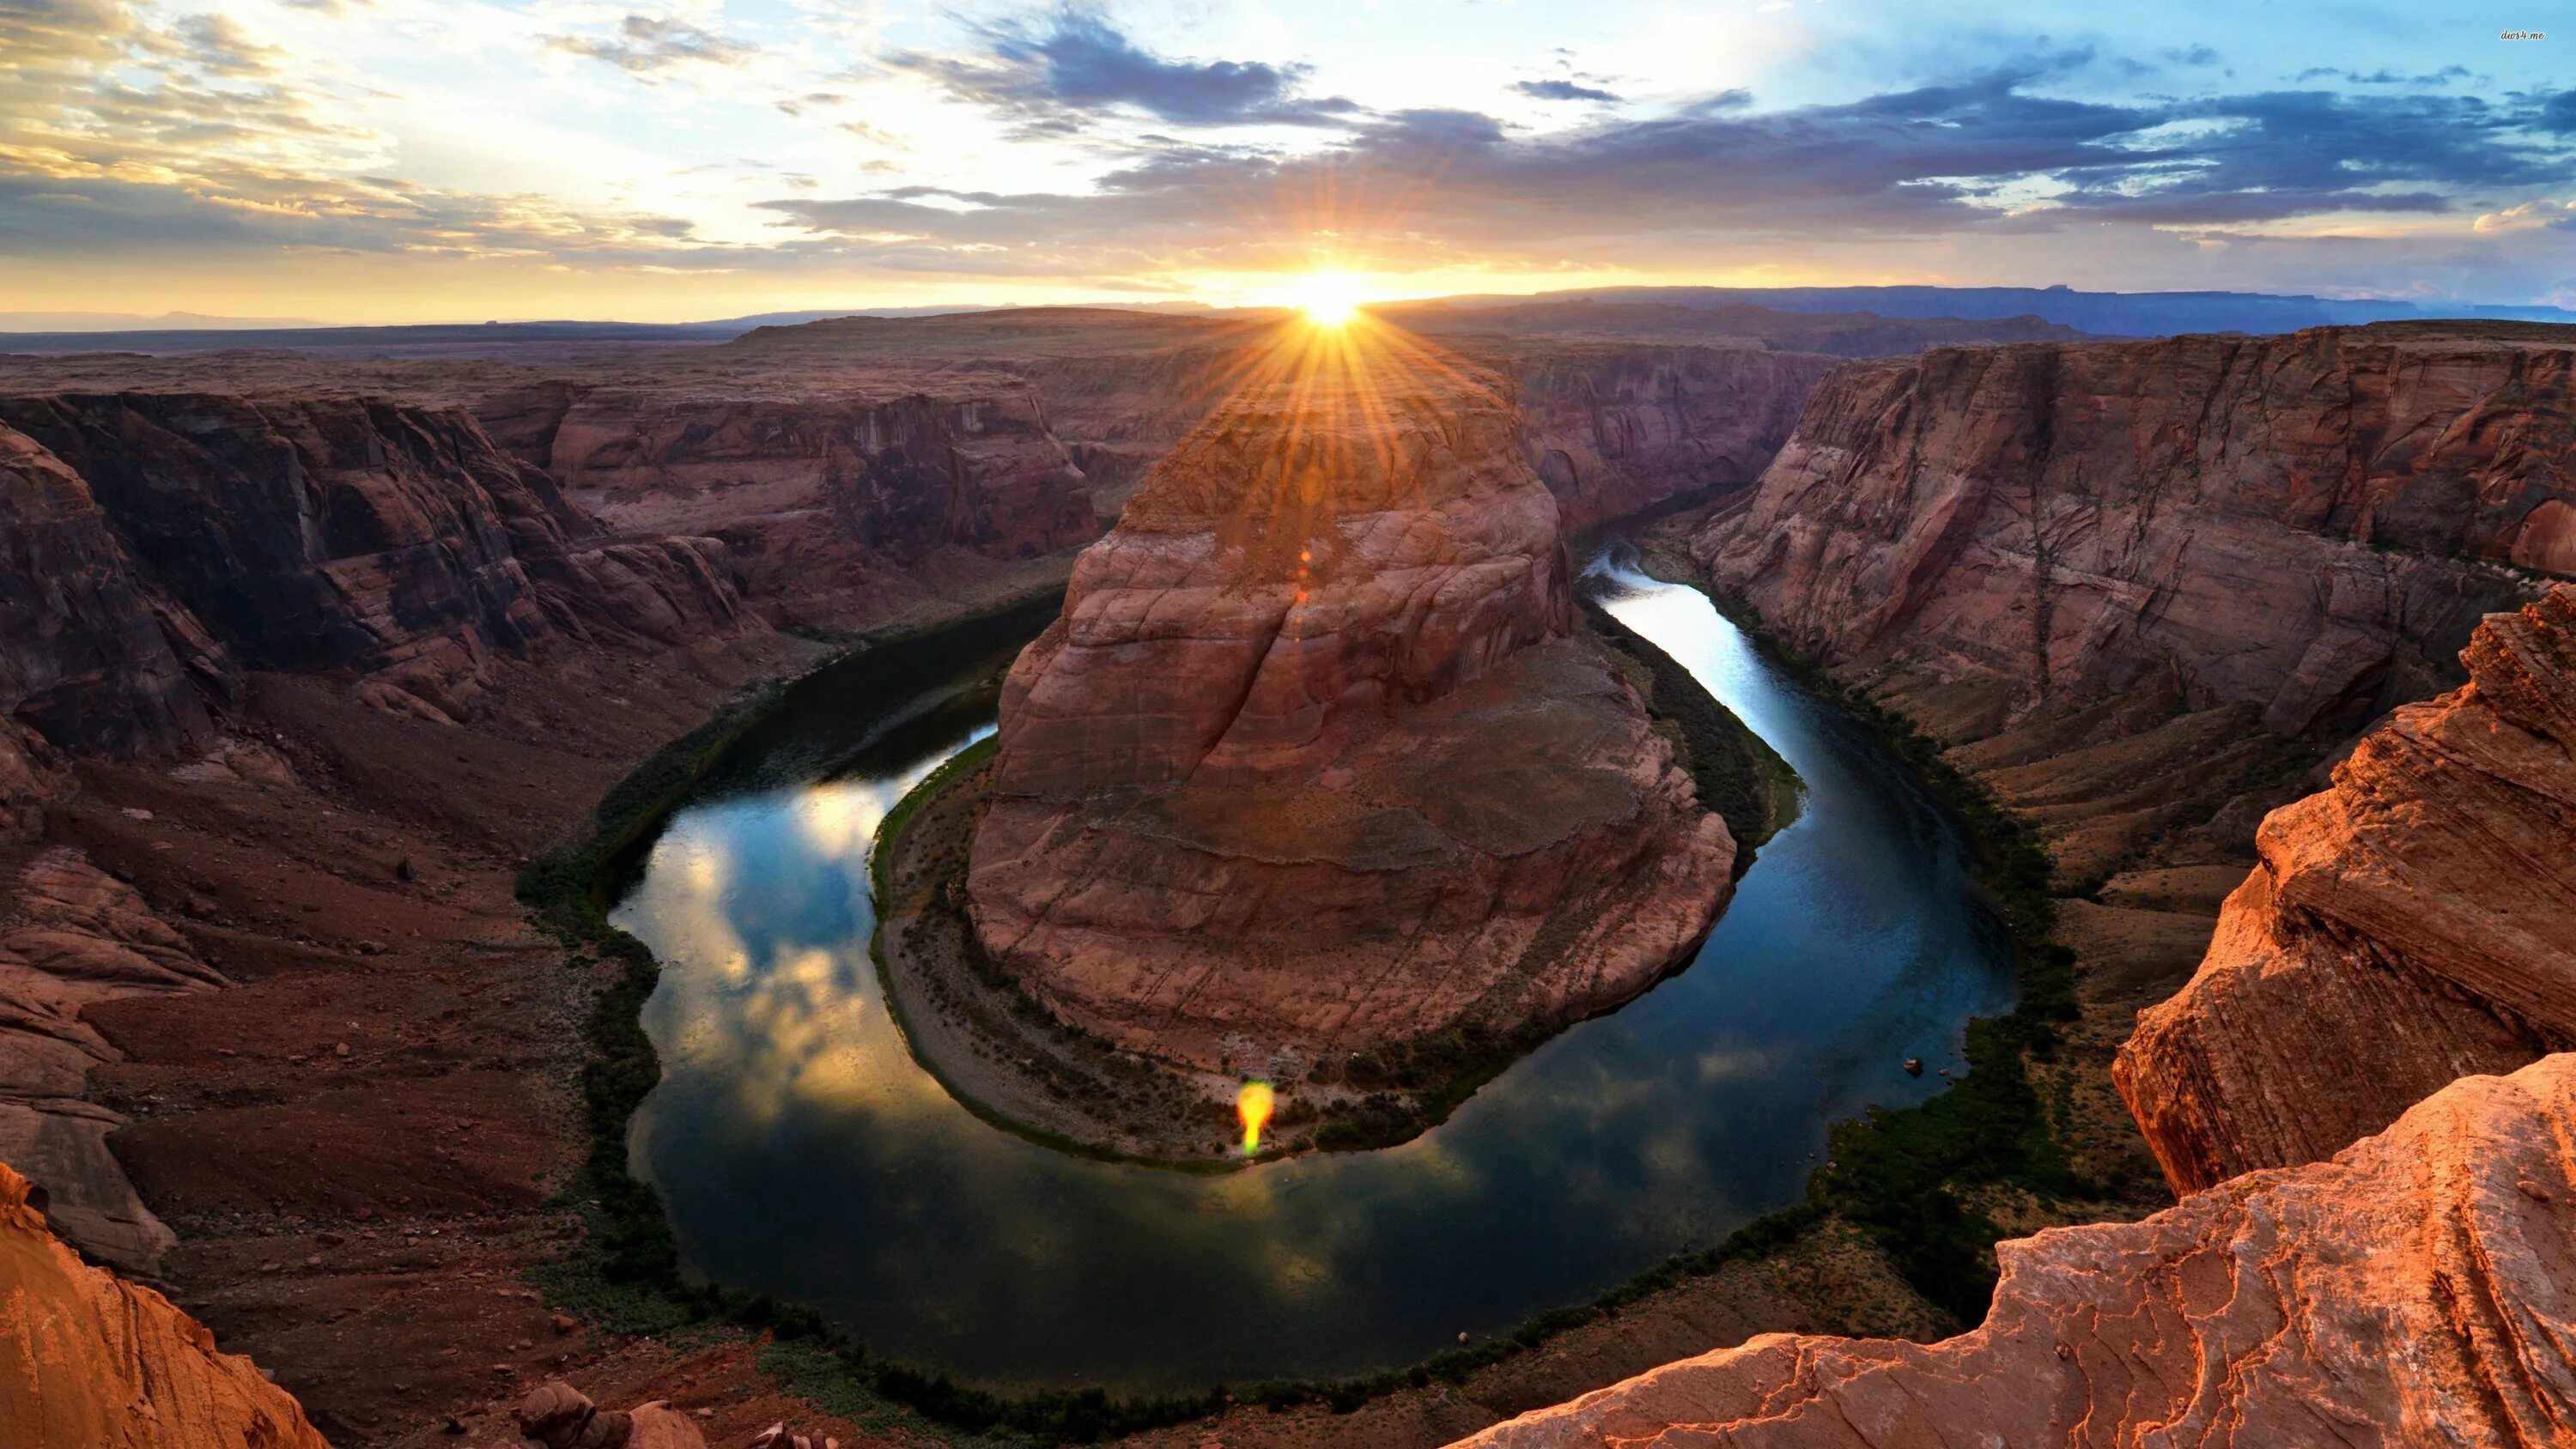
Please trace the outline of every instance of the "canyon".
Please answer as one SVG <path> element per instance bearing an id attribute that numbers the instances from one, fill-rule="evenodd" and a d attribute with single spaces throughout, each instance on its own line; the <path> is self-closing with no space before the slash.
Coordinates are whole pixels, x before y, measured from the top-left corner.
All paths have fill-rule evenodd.
<path id="1" fill-rule="evenodd" d="M 1399 1389 L 1348 1415 L 1239 1407 L 1139 1442 L 1438 1442 L 1537 1409 L 1491 1442 L 1915 1443 L 1930 1431 L 2041 1435 L 2089 1411 L 2102 1443 L 2222 1418 L 2249 1445 L 2394 1424 L 2475 1399 L 2461 1442 L 2544 1442 L 2565 1432 L 2569 1391 L 2540 1327 L 2566 1318 L 2565 846 L 2571 607 L 2545 580 L 2576 567 L 2576 347 L 2556 328 L 2427 323 L 2123 343 L 1925 329 L 1857 360 L 1777 340 L 1640 315 L 1440 324 L 1449 376 L 1313 443 L 1375 501 L 1319 532 L 1297 470 L 1253 467 L 1244 439 L 1293 404 L 1252 385 L 1285 344 L 1276 322 L 1063 311 L 775 328 L 715 348 L 328 362 L 281 353 L 0 359 L 0 1156 L 39 1181 L 51 1228 L 252 1351 L 342 1445 L 499 1430 L 511 1391 L 572 1371 L 602 1400 L 680 1402 L 718 1443 L 782 1419 L 887 1439 L 787 1391 L 742 1340 L 685 1346 L 559 1314 L 536 1288 L 578 1252 L 577 1094 L 589 1008 L 614 972 L 529 925 L 510 875 L 571 834 L 634 763 L 749 688 L 871 639 L 1063 590 L 1067 617 L 1014 671 L 971 894 L 993 952 L 1054 1009 L 1098 1032 L 1214 1068 L 1324 1055 L 1465 1020 L 1567 895 L 1645 879 L 1647 910 L 1593 901 L 1622 970 L 1537 980 L 1535 1019 L 1601 1009 L 1652 976 L 1723 897 L 1734 854 L 1624 680 L 1573 637 L 1562 535 L 1661 508 L 1649 560 L 1703 582 L 2047 841 L 2079 1014 L 2032 1078 L 2108 1121 L 2067 1153 L 2097 1185 L 2141 1162 L 2147 1182 L 2037 1205 L 1978 1187 L 1970 1204 L 2018 1233 L 2074 1221 L 1996 1250 L 2004 1280 L 1985 1328 L 1944 1318 L 1842 1229 L 1666 1287 L 1451 1383 Z M 1251 1014 L 1206 1013 L 1120 968 L 1173 928 L 1213 928 L 1259 980 L 1280 922 L 1185 912 L 1184 899 L 1255 899 L 1365 941 L 1392 881 L 1477 907 L 1447 936 L 1482 984 L 1391 976 L 1376 1006 L 1263 989 Z M 1339 855 L 1274 859 L 1275 789 L 1337 773 L 1374 810 L 1294 823 L 1344 842 Z M 2306 1333 L 2274 1378 L 2223 1374 L 2287 1326 Z M 2021 1422 L 1994 1418 L 2004 1382 L 2049 1386 Z M 1567 798 L 1514 798 L 1534 759 Z M 2401 1365 L 2377 1348 L 2400 1333 L 2439 1352 Z M 2295 1300 L 2261 1288 L 2267 1272 L 2327 1286 Z M 2218 1374 L 2217 1398 L 2156 1397 Z M 1376 893 L 1333 895 L 1356 861 Z"/>
<path id="2" fill-rule="evenodd" d="M 2563 774 L 2498 769 L 2519 754 L 2564 762 L 2567 691 L 2576 687 L 2576 589 L 2561 588 L 2518 612 L 2487 618 L 2467 646 L 2472 683 L 2436 702 L 2403 708 L 2338 768 L 2334 789 L 2275 812 L 2263 827 L 2264 863 L 2227 902 L 2207 958 L 2184 993 L 2144 1014 L 2120 1061 L 2122 1085 L 2183 1199 L 2141 1222 L 2060 1228 L 1998 1246 L 2003 1276 L 1983 1325 L 1936 1345 L 1767 1334 L 1492 1429 L 1467 1442 L 1490 1449 L 1584 1444 L 1899 1445 L 1965 1436 L 2011 1444 L 2555 1443 L 2576 1424 L 2576 1365 L 2557 1336 L 2576 1304 L 2576 1172 L 2565 1146 L 2576 1103 L 2576 1057 L 2458 1024 L 2503 977 L 2540 994 L 2565 983 L 2564 953 L 2535 958 L 2522 915 L 2552 929 L 2569 876 L 2563 852 L 2508 860 L 2516 875 L 2436 877 L 2452 890 L 2426 890 L 2425 870 L 2479 863 L 2483 851 L 2555 844 Z M 2482 966 L 2447 995 L 2422 972 Z"/>

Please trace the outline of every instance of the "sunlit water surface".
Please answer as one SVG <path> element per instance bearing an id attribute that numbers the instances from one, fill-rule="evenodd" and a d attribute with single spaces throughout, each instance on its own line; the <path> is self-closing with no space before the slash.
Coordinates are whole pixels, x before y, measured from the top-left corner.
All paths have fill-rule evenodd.
<path id="1" fill-rule="evenodd" d="M 1809 790 L 1802 818 L 1764 847 L 1692 965 L 1616 1013 L 1572 1028 L 1515 1065 L 1425 1137 L 1387 1151 L 1306 1156 L 1217 1177 L 1084 1160 L 1029 1142 L 968 1115 L 911 1057 L 887 1013 L 869 953 L 868 853 L 878 821 L 915 781 L 991 727 L 990 681 L 881 703 L 854 725 L 846 701 L 784 725 L 830 776 L 703 800 L 675 813 L 614 914 L 665 966 L 644 1016 L 666 1074 L 635 1120 L 633 1158 L 663 1195 L 690 1269 L 731 1285 L 817 1306 L 885 1354 L 1001 1387 L 1097 1385 L 1135 1393 L 1386 1368 L 1591 1295 L 1799 1197 L 1831 1121 L 1937 1091 L 1939 1077 L 1903 1074 L 1905 1058 L 1955 1064 L 1965 1018 L 2006 1006 L 2010 985 L 2000 930 L 1965 870 L 1960 840 L 1914 779 L 1866 733 L 1779 674 L 1697 592 L 1646 578 L 1603 557 L 1590 577 L 1619 619 L 1660 644 L 1795 766 Z"/>

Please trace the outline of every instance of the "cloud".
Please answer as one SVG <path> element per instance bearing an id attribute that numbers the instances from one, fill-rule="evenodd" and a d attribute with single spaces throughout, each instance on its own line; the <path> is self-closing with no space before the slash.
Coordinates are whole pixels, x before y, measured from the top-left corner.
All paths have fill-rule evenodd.
<path id="1" fill-rule="evenodd" d="M 275 256 L 286 248 L 454 256 L 588 256 L 611 264 L 669 255 L 698 246 L 686 221 L 642 211 L 583 212 L 542 196 L 425 187 L 386 173 L 397 157 L 392 138 L 348 118 L 347 96 L 339 81 L 297 77 L 291 55 L 221 14 L 202 13 L 159 24 L 126 0 L 0 0 L 0 256 L 184 255 L 192 262 L 224 249 Z"/>
<path id="2" fill-rule="evenodd" d="M 2479 215 L 2473 224 L 2473 232 L 2483 235 L 2529 230 L 2539 228 L 2576 231 L 2576 200 L 2539 199 L 2520 203 L 2496 212 Z"/>
<path id="3" fill-rule="evenodd" d="M 2295 84 L 2320 79 L 2337 79 L 2353 85 L 2383 85 L 2444 86 L 2455 80 L 2469 78 L 2472 74 L 2465 66 L 2453 64 L 2432 72 L 2409 75 L 2384 67 L 2367 74 L 2352 70 L 2332 67 L 2312 67 L 2298 73 L 2293 79 Z"/>
<path id="4" fill-rule="evenodd" d="M 1607 90 L 1584 86 L 1573 81 L 1560 79 L 1526 80 L 1515 83 L 1513 89 L 1525 95 L 1541 100 L 1616 102 L 1622 98 Z"/>
<path id="5" fill-rule="evenodd" d="M 655 80 L 681 67 L 697 64 L 731 67 L 746 63 L 758 54 L 758 48 L 731 40 L 683 21 L 628 13 L 613 36 L 550 35 L 545 39 L 549 48 L 606 62 L 642 79 Z"/>
<path id="6" fill-rule="evenodd" d="M 1014 117 L 1024 132 L 1066 133 L 1105 113 L 1130 111 L 1178 126 L 1331 125 L 1363 113 L 1354 103 L 1338 98 L 1306 98 L 1299 93 L 1310 69 L 1294 63 L 1172 60 L 1145 50 L 1094 10 L 1066 4 L 1037 20 L 1022 19 L 977 26 L 980 52 L 961 56 L 901 51 L 884 59 L 886 67 L 923 76 L 958 98 Z"/>
<path id="7" fill-rule="evenodd" d="M 1166 266 L 1208 269 L 1277 265 L 1328 231 L 1343 252 L 1377 246 L 1393 266 L 1457 262 L 1553 267 L 1580 258 L 1611 265 L 1739 243 L 2030 233 L 2112 222 L 2148 227 L 2237 227 L 2340 212 L 2427 213 L 2457 210 L 2459 198 L 2562 183 L 2576 154 L 2537 135 L 2546 106 L 2437 95 L 2361 98 L 2322 92 L 2270 92 L 2135 104 L 2072 100 L 2041 93 L 2050 80 L 2090 61 L 2073 53 L 2035 58 L 1855 101 L 1760 111 L 1736 92 L 1660 115 L 1529 135 L 1475 112 L 1419 111 L 1369 117 L 1338 142 L 1307 153 L 1181 146 L 1146 152 L 1084 193 L 999 194 L 902 189 L 841 199 L 791 198 L 766 204 L 796 228 L 877 248 L 908 266 L 942 254 L 967 271 L 1055 256 L 1076 267 L 1085 248 L 1152 253 Z M 1317 197 L 1335 198 L 1333 214 L 1316 214 Z"/>

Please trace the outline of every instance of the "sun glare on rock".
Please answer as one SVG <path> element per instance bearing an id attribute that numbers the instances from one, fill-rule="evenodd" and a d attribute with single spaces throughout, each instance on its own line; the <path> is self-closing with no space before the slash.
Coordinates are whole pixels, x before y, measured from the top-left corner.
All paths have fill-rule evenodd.
<path id="1" fill-rule="evenodd" d="M 1321 327 L 1338 328 L 1352 321 L 1364 299 L 1357 280 L 1346 273 L 1318 272 L 1303 280 L 1297 288 L 1296 303 L 1309 323 Z"/>

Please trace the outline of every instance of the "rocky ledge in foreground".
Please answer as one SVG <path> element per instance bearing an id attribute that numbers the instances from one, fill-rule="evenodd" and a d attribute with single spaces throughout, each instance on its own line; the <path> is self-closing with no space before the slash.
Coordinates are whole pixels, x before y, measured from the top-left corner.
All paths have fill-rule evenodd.
<path id="1" fill-rule="evenodd" d="M 1647 987 L 1699 939 L 1728 895 L 1735 847 L 1626 683 L 1572 629 L 1568 570 L 1554 502 L 1517 447 L 1514 413 L 1489 377 L 1388 367 L 1249 388 L 1215 410 L 1143 482 L 1116 530 L 1081 556 L 1061 619 L 1022 655 L 1005 686 L 989 811 L 974 836 L 967 881 L 974 923 L 988 957 L 1065 1022 L 1122 1047 L 1203 1071 L 1298 1073 L 1471 1028 L 1504 1036 L 1606 1010 Z"/>
<path id="2" fill-rule="evenodd" d="M 1669 1366 L 1464 1440 L 1477 1449 L 1549 1449 L 1574 1445 L 1901 1448 L 1937 1444 L 2016 1446 L 2193 1445 L 2221 1449 L 2404 1445 L 2525 1446 L 2566 1443 L 2576 1430 L 2576 1365 L 2568 1357 L 2576 1311 L 2576 1168 L 2567 1133 L 2576 1116 L 2576 1056 L 2555 1055 L 2508 1077 L 2465 1077 L 2329 1162 L 2250 1174 L 2138 1223 L 2059 1229 L 1998 1247 L 2004 1276 L 1984 1327 L 1938 1344 L 1775 1335 Z"/>
<path id="3" fill-rule="evenodd" d="M 2568 767 L 2576 742 L 2576 588 L 2561 587 L 2519 612 L 2486 618 L 2462 654 L 2471 682 L 2435 700 L 2402 708 L 2335 769 L 2333 788 L 2270 814 L 2257 834 L 2261 865 L 2225 904 L 2210 951 L 2186 989 L 2143 1015 L 2115 1065 L 2116 1080 L 2177 1190 L 2195 1190 L 2241 1171 L 2322 1159 L 2460 1075 L 2511 1070 L 2547 1052 L 2576 1046 L 2576 782 Z"/>
<path id="4" fill-rule="evenodd" d="M 236 1445 L 246 1449 L 329 1449 L 293 1397 L 269 1382 L 248 1358 L 218 1352 L 212 1333 L 156 1292 L 121 1281 L 105 1270 L 89 1267 L 51 1234 L 24 1178 L 0 1163 L 0 1427 L 8 1444 L 33 1449 L 189 1449 Z"/>

